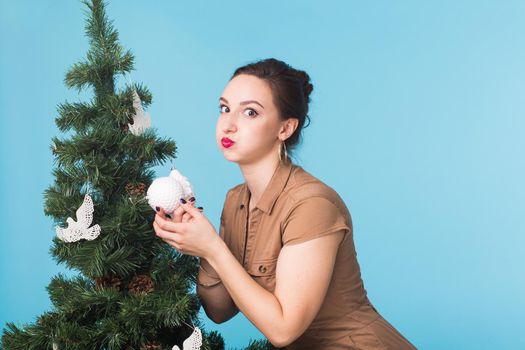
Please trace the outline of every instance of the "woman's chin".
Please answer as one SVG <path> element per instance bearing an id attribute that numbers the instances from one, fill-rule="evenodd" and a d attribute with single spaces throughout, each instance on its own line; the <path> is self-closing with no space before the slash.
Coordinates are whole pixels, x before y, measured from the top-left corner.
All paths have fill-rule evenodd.
<path id="1" fill-rule="evenodd" d="M 234 154 L 228 151 L 230 150 L 226 149 L 223 149 L 223 155 L 225 159 L 231 162 L 238 162 L 238 157 Z"/>

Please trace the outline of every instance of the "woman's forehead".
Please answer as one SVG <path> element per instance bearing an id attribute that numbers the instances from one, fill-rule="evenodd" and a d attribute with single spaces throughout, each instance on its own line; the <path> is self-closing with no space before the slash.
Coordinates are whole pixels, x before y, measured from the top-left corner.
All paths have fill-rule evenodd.
<path id="1" fill-rule="evenodd" d="M 247 100 L 255 100 L 260 102 L 265 107 L 272 102 L 272 93 L 268 84 L 262 79 L 251 75 L 241 74 L 230 80 L 226 86 L 221 97 L 227 100 L 228 103 L 233 104 L 237 104 Z"/>

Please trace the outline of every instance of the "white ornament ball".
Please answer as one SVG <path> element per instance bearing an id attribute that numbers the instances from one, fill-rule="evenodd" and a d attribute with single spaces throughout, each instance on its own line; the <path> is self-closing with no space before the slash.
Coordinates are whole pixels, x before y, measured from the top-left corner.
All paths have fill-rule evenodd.
<path id="1" fill-rule="evenodd" d="M 163 208 L 165 213 L 170 214 L 181 205 L 180 198 L 187 200 L 192 197 L 194 197 L 194 193 L 191 185 L 187 178 L 181 174 L 178 170 L 172 169 L 169 176 L 165 177 L 161 177 L 154 180 L 148 189 L 146 195 L 149 204 L 156 212 L 156 207 Z"/>
<path id="2" fill-rule="evenodd" d="M 156 207 L 163 208 L 165 213 L 170 214 L 180 206 L 180 199 L 185 197 L 183 188 L 180 183 L 170 177 L 162 177 L 154 180 L 147 191 L 148 204 L 156 211 Z"/>

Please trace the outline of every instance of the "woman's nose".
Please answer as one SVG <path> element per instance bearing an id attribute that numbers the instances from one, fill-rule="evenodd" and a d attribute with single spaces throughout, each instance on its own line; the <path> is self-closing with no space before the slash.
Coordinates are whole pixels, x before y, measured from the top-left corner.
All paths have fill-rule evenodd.
<path id="1" fill-rule="evenodd" d="M 236 120 L 234 115 L 229 115 L 224 118 L 222 127 L 224 132 L 231 132 L 236 130 Z"/>

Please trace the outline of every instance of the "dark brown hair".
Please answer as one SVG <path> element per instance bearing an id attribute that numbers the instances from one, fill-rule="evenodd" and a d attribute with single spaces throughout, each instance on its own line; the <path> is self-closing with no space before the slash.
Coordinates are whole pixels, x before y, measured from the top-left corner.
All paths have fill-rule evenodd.
<path id="1" fill-rule="evenodd" d="M 266 58 L 268 59 L 259 60 L 236 69 L 230 80 L 240 74 L 247 74 L 255 76 L 264 80 L 268 83 L 272 92 L 273 101 L 278 111 L 280 119 L 284 121 L 290 118 L 297 118 L 299 122 L 297 127 L 293 134 L 285 141 L 287 152 L 289 156 L 293 154 L 296 147 L 302 140 L 301 135 L 302 129 L 310 124 L 310 118 L 308 115 L 310 96 L 313 89 L 309 75 L 304 71 L 295 69 L 284 62 L 273 58 Z M 308 124 L 304 125 L 307 118 Z"/>

